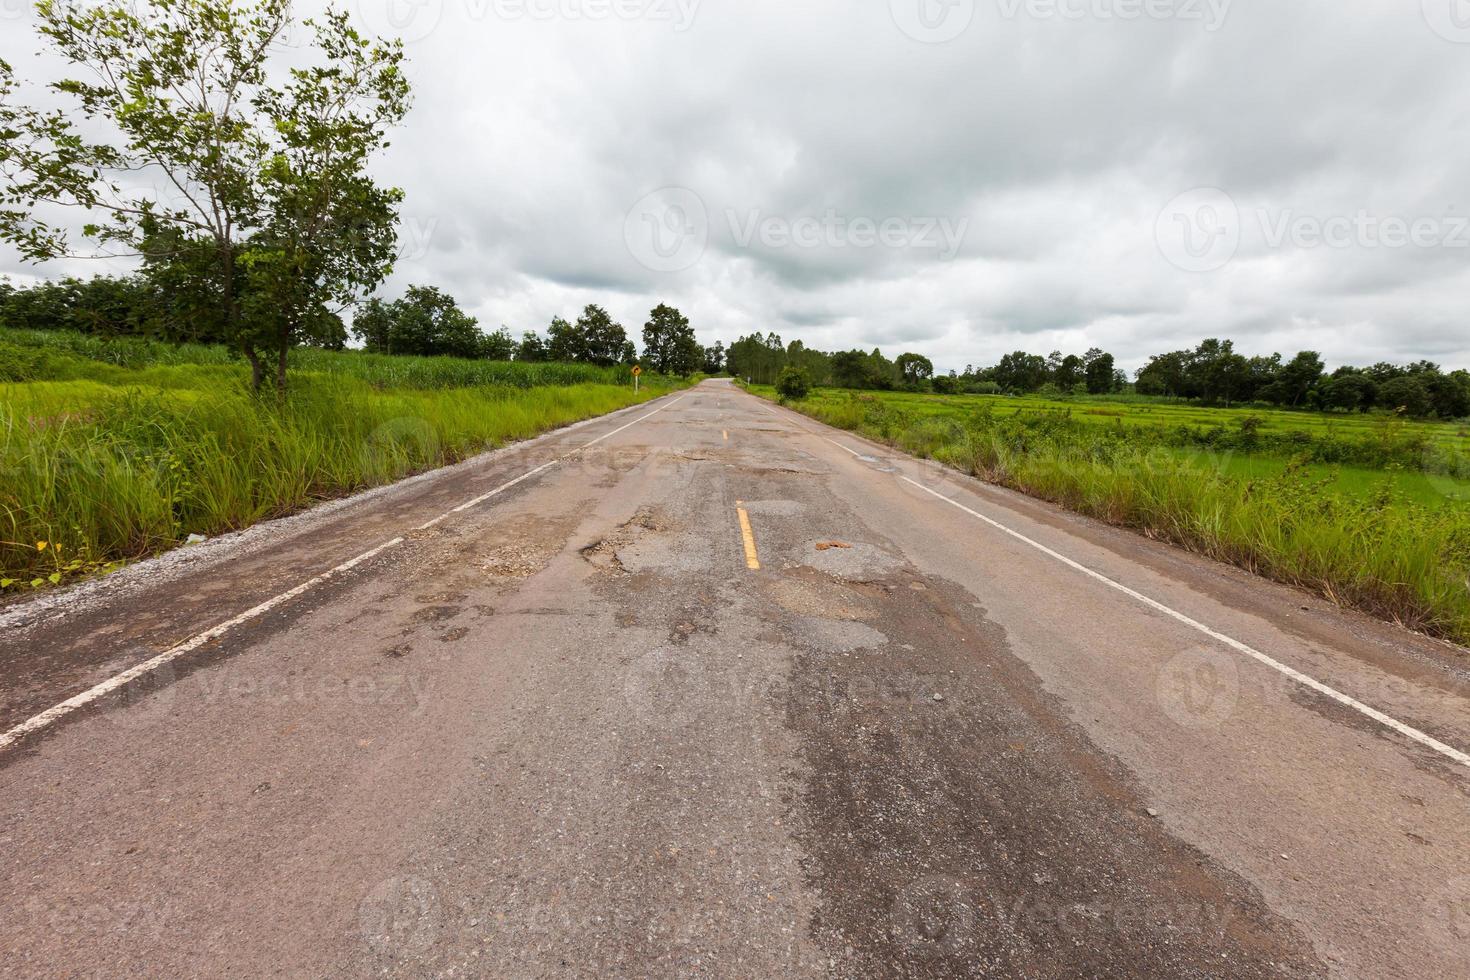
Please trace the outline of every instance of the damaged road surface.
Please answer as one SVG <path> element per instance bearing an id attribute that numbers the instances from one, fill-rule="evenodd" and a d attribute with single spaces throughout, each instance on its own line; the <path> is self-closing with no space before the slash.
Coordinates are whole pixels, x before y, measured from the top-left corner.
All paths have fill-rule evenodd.
<path id="1" fill-rule="evenodd" d="M 779 409 L 719 381 L 187 554 L 144 564 L 63 597 L 0 611 L 0 730 L 17 734 L 0 751 L 0 972 L 7 976 L 288 976 L 1409 977 L 1470 976 L 1470 769 L 1454 756 L 1470 746 L 1465 655 L 1242 574 L 909 459 Z"/>

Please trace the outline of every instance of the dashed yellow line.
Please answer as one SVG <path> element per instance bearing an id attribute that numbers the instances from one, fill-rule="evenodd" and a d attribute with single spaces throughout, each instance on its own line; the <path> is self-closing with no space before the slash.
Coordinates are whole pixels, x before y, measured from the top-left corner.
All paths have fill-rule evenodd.
<path id="1" fill-rule="evenodd" d="M 746 558 L 747 567 L 751 570 L 759 570 L 761 566 L 759 560 L 753 533 L 748 514 L 741 501 L 737 501 L 737 512 L 739 519 Z"/>

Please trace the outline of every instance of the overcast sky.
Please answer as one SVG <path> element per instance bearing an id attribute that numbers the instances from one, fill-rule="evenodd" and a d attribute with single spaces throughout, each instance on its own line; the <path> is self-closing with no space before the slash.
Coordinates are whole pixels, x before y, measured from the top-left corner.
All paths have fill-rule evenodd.
<path id="1" fill-rule="evenodd" d="M 1154 353 L 1228 335 L 1247 353 L 1320 349 L 1330 364 L 1425 358 L 1470 368 L 1470 3 L 1460 0 L 395 0 L 356 0 L 347 7 L 374 31 L 407 39 L 416 105 L 379 173 L 405 190 L 403 260 L 383 293 L 396 296 L 407 283 L 441 285 L 489 328 L 536 329 L 596 301 L 637 335 L 651 307 L 664 300 L 688 313 L 706 344 L 764 330 L 827 349 L 857 346 L 925 352 L 943 369 L 992 363 L 1007 351 L 1111 349 L 1130 370 Z M 26 75 L 39 70 L 27 3 L 0 0 L 0 54 Z M 0 251 L 0 274 L 35 275 L 9 251 Z M 42 274 L 97 269 L 53 263 Z"/>

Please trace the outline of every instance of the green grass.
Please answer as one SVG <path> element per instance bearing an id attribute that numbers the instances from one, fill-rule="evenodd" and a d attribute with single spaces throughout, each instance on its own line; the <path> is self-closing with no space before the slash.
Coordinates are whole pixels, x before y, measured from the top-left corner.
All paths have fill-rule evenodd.
<path id="1" fill-rule="evenodd" d="M 824 390 L 790 405 L 814 418 L 1109 522 L 1133 528 L 1274 579 L 1305 587 L 1344 605 L 1462 643 L 1470 642 L 1470 456 L 1457 426 L 1410 426 L 1389 418 L 1356 422 L 1352 434 L 1302 413 L 1276 413 L 1273 433 L 1235 421 L 1249 412 L 1190 409 L 1194 422 L 1159 424 L 1116 416 L 1100 427 L 1078 402 L 1065 409 L 1005 404 L 1024 400 L 891 393 L 861 394 Z M 1366 461 L 1347 465 L 1321 462 L 1337 456 Z M 773 389 L 757 387 L 756 393 L 774 399 Z"/>
<path id="2" fill-rule="evenodd" d="M 140 341 L 97 341 L 78 335 L 29 336 L 0 330 L 0 368 L 27 378 L 0 384 L 0 576 L 14 590 L 49 584 L 171 548 L 192 533 L 215 535 L 434 467 L 663 394 L 678 383 L 648 376 L 636 397 L 626 370 L 577 365 L 498 364 L 441 358 L 388 358 L 349 352 L 297 351 L 286 399 L 248 394 L 246 367 L 220 348 L 163 345 Z"/>
<path id="3" fill-rule="evenodd" d="M 1065 413 L 1084 424 L 1162 429 L 1192 428 L 1203 430 L 1218 428 L 1237 429 L 1244 418 L 1260 419 L 1259 434 L 1264 438 L 1295 436 L 1351 442 L 1374 438 L 1389 420 L 1383 414 L 1331 413 L 1290 410 L 1258 406 L 1215 408 L 1157 397 L 1128 395 L 1062 397 L 983 395 L 941 395 L 901 392 L 881 392 L 884 401 L 915 415 L 950 415 L 957 411 L 989 410 L 998 417 L 1043 412 Z M 1470 451 L 1470 424 L 1404 421 L 1396 423 L 1401 434 L 1420 436 L 1436 444 Z M 834 389 L 826 389 L 819 397 L 830 397 Z"/>

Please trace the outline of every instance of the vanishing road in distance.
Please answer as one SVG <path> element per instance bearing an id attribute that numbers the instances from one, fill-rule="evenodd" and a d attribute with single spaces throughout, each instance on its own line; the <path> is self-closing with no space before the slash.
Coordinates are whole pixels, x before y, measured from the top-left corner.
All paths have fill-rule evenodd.
<path id="1" fill-rule="evenodd" d="M 7 976 L 1115 976 L 1470 977 L 1470 691 L 1463 652 L 1333 608 L 1303 594 L 896 454 L 714 381 L 342 503 L 142 563 L 100 582 L 0 611 L 0 972 Z"/>

